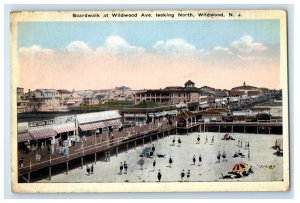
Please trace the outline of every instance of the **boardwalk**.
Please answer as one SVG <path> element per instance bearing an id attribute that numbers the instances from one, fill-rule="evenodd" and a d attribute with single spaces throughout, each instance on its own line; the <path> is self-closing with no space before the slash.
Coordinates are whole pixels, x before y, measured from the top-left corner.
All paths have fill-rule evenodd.
<path id="1" fill-rule="evenodd" d="M 42 150 L 34 150 L 27 154 L 25 153 L 19 152 L 19 157 L 22 157 L 24 160 L 24 165 L 22 169 L 19 169 L 19 175 L 21 179 L 27 181 L 25 182 L 30 182 L 31 177 L 30 176 L 32 172 L 48 167 L 49 169 L 49 179 L 51 179 L 51 167 L 55 165 L 65 163 L 67 173 L 69 169 L 69 161 L 77 159 L 81 159 L 81 167 L 83 167 L 84 157 L 88 155 L 94 155 L 95 163 L 97 159 L 97 154 L 101 152 L 109 152 L 113 151 L 115 155 L 118 155 L 118 151 L 120 147 L 125 147 L 126 151 L 131 147 L 135 148 L 138 144 L 142 144 L 142 145 L 146 142 L 152 142 L 152 139 L 158 140 L 161 137 L 167 136 L 175 127 L 168 125 L 166 121 L 154 124 L 127 128 L 120 132 L 115 132 L 102 134 L 99 136 L 94 135 L 86 137 L 86 141 L 77 143 L 73 146 L 69 148 L 69 154 L 66 156 L 62 155 L 57 148 L 55 154 L 49 154 L 46 147 Z M 38 162 L 36 159 L 36 155 L 37 151 L 41 155 L 41 159 Z M 110 154 L 105 153 L 106 157 Z M 128 134 L 130 135 L 128 138 Z"/>

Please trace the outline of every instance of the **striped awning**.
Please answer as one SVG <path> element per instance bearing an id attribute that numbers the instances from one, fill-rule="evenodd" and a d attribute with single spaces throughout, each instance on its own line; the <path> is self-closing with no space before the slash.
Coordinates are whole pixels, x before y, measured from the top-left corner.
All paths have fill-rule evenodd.
<path id="1" fill-rule="evenodd" d="M 61 125 L 54 126 L 54 130 L 58 133 L 61 133 L 68 132 L 76 130 L 75 124 L 73 123 L 65 123 L 63 124 L 59 124 Z"/>
<path id="2" fill-rule="evenodd" d="M 119 120 L 112 120 L 108 121 L 105 121 L 105 125 L 108 126 L 112 126 L 121 125 L 121 121 Z"/>
<path id="3" fill-rule="evenodd" d="M 103 121 L 94 123 L 79 125 L 79 127 L 82 131 L 95 130 L 99 128 L 104 128 L 110 126 L 115 126 L 120 125 L 122 124 L 120 120 L 112 120 L 108 121 Z"/>
<path id="4" fill-rule="evenodd" d="M 95 130 L 97 129 L 106 127 L 106 124 L 103 122 L 95 122 L 97 123 L 93 123 L 87 124 L 79 125 L 79 127 L 82 131 Z"/>
<path id="5" fill-rule="evenodd" d="M 25 142 L 29 140 L 32 140 L 32 137 L 27 133 L 21 133 L 17 135 L 17 139 L 18 143 L 21 142 Z"/>
<path id="6" fill-rule="evenodd" d="M 93 123 L 89 124 L 79 125 L 79 128 L 83 131 L 96 130 L 98 128 L 95 123 Z"/>
<path id="7" fill-rule="evenodd" d="M 106 127 L 106 124 L 103 122 L 99 122 L 95 123 L 95 124 L 97 128 L 102 128 Z"/>
<path id="8" fill-rule="evenodd" d="M 38 129 L 29 131 L 29 133 L 32 137 L 32 138 L 36 140 L 39 139 L 49 138 L 50 137 L 55 136 L 57 135 L 56 131 L 51 128 L 46 129 L 46 128 L 42 129 Z"/>

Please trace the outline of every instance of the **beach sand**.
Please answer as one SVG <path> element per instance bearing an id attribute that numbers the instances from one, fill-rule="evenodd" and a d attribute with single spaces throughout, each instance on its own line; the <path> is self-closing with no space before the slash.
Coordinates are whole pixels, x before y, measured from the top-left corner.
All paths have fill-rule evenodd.
<path id="1" fill-rule="evenodd" d="M 160 168 L 162 176 L 161 182 L 175 182 L 180 181 L 180 174 L 182 170 L 191 170 L 191 176 L 189 181 L 205 182 L 214 181 L 279 181 L 283 179 L 283 157 L 274 155 L 275 151 L 272 147 L 277 139 L 282 138 L 282 135 L 249 134 L 229 133 L 235 140 L 226 141 L 221 139 L 225 133 L 190 133 L 187 135 L 173 135 L 157 141 L 153 141 L 152 144 L 146 144 L 135 149 L 130 149 L 128 153 L 124 152 L 112 157 L 109 162 L 99 161 L 94 165 L 94 174 L 87 176 L 86 167 L 70 170 L 68 174 L 62 173 L 51 177 L 51 181 L 45 179 L 38 181 L 43 183 L 56 182 L 66 182 L 70 183 L 83 182 L 89 183 L 93 182 L 97 183 L 110 182 L 153 182 L 157 181 L 157 173 Z M 237 179 L 220 179 L 221 173 L 226 174 L 231 171 L 234 165 L 242 162 L 251 165 L 254 173 L 248 176 Z M 154 143 L 156 149 L 155 153 L 166 154 L 165 158 L 160 158 L 156 157 L 156 166 L 154 172 L 152 164 L 154 159 L 149 158 L 145 158 L 145 163 L 142 171 L 138 164 L 139 156 L 143 148 L 152 146 Z M 238 139 L 243 139 L 243 146 L 246 140 L 250 142 L 250 159 L 248 159 L 248 149 L 242 148 L 238 146 Z M 120 175 L 119 170 L 120 162 L 128 162 L 128 173 Z M 217 154 L 219 150 L 221 153 L 226 152 L 228 161 L 222 161 L 217 164 Z M 244 159 L 240 157 L 236 158 L 231 157 L 239 150 L 245 155 Z M 198 157 L 200 153 L 202 156 L 202 166 L 198 166 Z M 171 155 L 173 163 L 170 169 L 168 161 Z M 196 157 L 196 166 L 191 162 L 194 154 Z M 182 141 L 181 146 L 178 146 L 177 139 L 179 136 Z M 196 144 L 198 134 L 201 139 L 200 144 Z M 171 146 L 174 136 L 176 140 L 175 146 Z M 208 144 L 204 144 L 206 135 L 208 139 Z M 214 135 L 214 144 L 211 144 L 211 140 Z"/>

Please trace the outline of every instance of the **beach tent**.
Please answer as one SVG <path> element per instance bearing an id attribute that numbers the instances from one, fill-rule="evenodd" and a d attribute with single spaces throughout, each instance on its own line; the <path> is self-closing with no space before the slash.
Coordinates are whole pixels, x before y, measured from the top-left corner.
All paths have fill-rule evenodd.
<path id="1" fill-rule="evenodd" d="M 244 173 L 242 172 L 247 171 L 248 167 L 248 164 L 244 163 L 238 163 L 233 167 L 232 172 L 235 173 L 239 173 L 237 172 Z"/>

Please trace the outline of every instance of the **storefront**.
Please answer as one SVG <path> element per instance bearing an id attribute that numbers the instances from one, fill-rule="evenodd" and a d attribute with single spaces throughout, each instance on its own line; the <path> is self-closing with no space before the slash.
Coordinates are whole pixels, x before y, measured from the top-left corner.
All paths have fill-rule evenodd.
<path id="1" fill-rule="evenodd" d="M 56 138 L 57 142 L 58 140 L 63 143 L 63 145 L 71 146 L 75 144 L 77 136 L 76 138 L 76 134 L 77 129 L 74 122 L 67 122 L 69 123 L 64 123 L 58 124 L 53 126 L 53 128 L 56 132 L 57 134 Z"/>
<path id="2" fill-rule="evenodd" d="M 76 118 L 79 128 L 79 136 L 83 137 L 84 136 L 88 136 L 102 134 L 107 131 L 110 132 L 114 130 L 115 129 L 119 129 L 122 124 L 120 120 L 121 116 L 118 111 L 105 111 L 103 112 L 97 112 L 93 113 L 81 114 L 77 115 Z"/>

